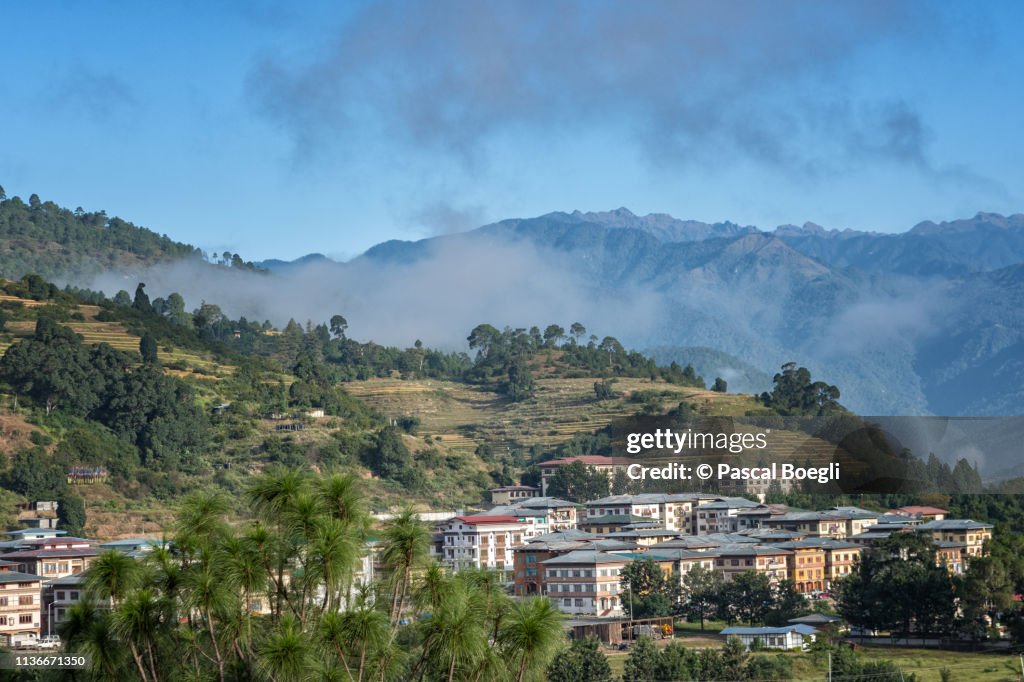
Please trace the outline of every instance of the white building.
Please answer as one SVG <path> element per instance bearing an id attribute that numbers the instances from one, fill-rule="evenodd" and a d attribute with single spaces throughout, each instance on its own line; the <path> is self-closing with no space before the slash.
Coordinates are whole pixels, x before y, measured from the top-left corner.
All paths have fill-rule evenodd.
<path id="1" fill-rule="evenodd" d="M 528 525 L 515 516 L 503 514 L 494 515 L 456 516 L 441 527 L 442 543 L 442 559 L 455 571 L 469 567 L 512 571 L 513 565 L 513 554 L 512 549 L 524 543 Z"/>
<path id="2" fill-rule="evenodd" d="M 805 646 L 805 637 L 814 638 L 817 633 L 816 629 L 808 625 L 795 624 L 781 627 L 729 627 L 722 630 L 720 634 L 730 637 L 738 637 L 748 650 L 755 640 L 760 640 L 762 647 L 766 648 L 788 650 L 802 650 Z"/>

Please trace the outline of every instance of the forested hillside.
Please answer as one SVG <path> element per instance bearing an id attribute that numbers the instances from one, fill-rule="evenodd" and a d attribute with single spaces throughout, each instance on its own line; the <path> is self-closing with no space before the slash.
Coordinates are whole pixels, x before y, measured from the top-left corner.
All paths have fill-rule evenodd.
<path id="1" fill-rule="evenodd" d="M 686 400 L 701 408 L 739 398 L 709 391 L 691 366 L 660 365 L 609 337 L 598 338 L 579 324 L 514 329 L 482 324 L 468 332 L 469 353 L 432 350 L 417 341 L 405 349 L 352 339 L 345 316 L 336 314 L 321 322 L 290 322 L 280 330 L 265 322 L 229 318 L 214 302 L 189 310 L 177 293 L 151 298 L 144 283 L 109 298 L 97 292 L 57 287 L 34 274 L 0 285 L 0 378 L 5 393 L 2 412 L 9 425 L 0 480 L 7 490 L 30 499 L 57 498 L 74 510 L 84 498 L 90 515 L 73 526 L 95 535 L 114 534 L 118 523 L 132 524 L 120 532 L 158 530 L 167 502 L 199 486 L 239 492 L 250 476 L 273 464 L 345 471 L 362 476 L 381 511 L 416 499 L 453 508 L 480 502 L 487 488 L 518 481 L 538 460 L 568 454 L 607 452 L 608 439 L 593 436 L 613 418 L 636 413 L 660 413 Z M 386 396 L 410 391 L 439 397 L 432 409 L 387 401 Z M 747 396 L 741 410 L 758 408 L 758 402 Z M 78 481 L 68 472 L 85 472 Z"/>
<path id="2" fill-rule="evenodd" d="M 103 211 L 70 210 L 32 194 L 26 202 L 17 196 L 8 198 L 0 185 L 0 276 L 15 279 L 32 272 L 50 279 L 77 280 L 110 270 L 129 270 L 163 261 L 187 258 L 205 259 L 201 250 L 116 217 L 110 217 Z M 221 265 L 254 268 L 235 254 L 221 254 L 214 257 Z"/>

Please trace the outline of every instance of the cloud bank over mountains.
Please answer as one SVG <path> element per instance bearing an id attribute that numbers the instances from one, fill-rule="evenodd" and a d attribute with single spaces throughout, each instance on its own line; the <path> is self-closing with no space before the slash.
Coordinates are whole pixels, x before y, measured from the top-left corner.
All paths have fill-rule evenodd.
<path id="1" fill-rule="evenodd" d="M 759 391 L 780 364 L 794 359 L 844 390 L 844 403 L 864 414 L 1014 414 L 1024 407 L 1024 313 L 1013 302 L 1024 298 L 1024 217 L 980 214 L 973 219 L 921 226 L 901 235 L 827 231 L 815 225 L 767 233 L 729 223 L 708 224 L 662 216 L 638 216 L 623 209 L 605 213 L 553 213 L 539 218 L 507 220 L 470 231 L 412 242 L 388 241 L 343 264 L 315 256 L 293 263 L 273 262 L 271 275 L 210 268 L 195 262 L 167 263 L 138 273 L 106 274 L 91 284 L 111 294 L 145 280 L 153 297 L 178 290 L 193 307 L 204 301 L 220 304 L 228 313 L 282 325 L 290 318 L 320 322 L 339 312 L 347 317 L 353 337 L 406 347 L 418 339 L 431 346 L 463 350 L 469 329 L 482 322 L 511 327 L 582 322 L 593 334 L 614 336 L 630 347 L 658 349 L 660 360 L 689 359 L 688 350 L 698 346 L 722 352 L 699 369 L 709 375 L 734 376 L 733 390 Z M 975 244 L 972 252 L 959 247 L 961 243 Z M 882 249 L 888 260 L 871 257 Z"/>

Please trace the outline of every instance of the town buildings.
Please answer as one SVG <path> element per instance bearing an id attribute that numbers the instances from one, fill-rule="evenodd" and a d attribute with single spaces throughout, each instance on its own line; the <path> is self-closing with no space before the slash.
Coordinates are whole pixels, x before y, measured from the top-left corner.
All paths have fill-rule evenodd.
<path id="1" fill-rule="evenodd" d="M 0 566 L 0 644 L 10 647 L 39 638 L 41 623 L 41 591 L 43 578 L 38 575 L 12 570 L 3 570 Z"/>
<path id="2" fill-rule="evenodd" d="M 472 515 L 455 517 L 442 526 L 442 542 L 443 560 L 455 571 L 465 568 L 487 568 L 501 571 L 513 569 L 513 548 L 522 544 L 528 525 L 515 516 L 507 515 Z"/>

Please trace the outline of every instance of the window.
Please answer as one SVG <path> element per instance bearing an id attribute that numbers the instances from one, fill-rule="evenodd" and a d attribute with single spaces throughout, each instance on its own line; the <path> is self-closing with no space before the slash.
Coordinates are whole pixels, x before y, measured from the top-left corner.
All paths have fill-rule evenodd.
<path id="1" fill-rule="evenodd" d="M 575 599 L 573 604 L 577 607 L 582 607 L 583 605 L 583 599 Z"/>
<path id="2" fill-rule="evenodd" d="M 8 606 L 8 599 L 5 595 L 5 597 L 0 597 L 0 606 L 4 607 Z"/>
<path id="3" fill-rule="evenodd" d="M 563 606 L 567 606 L 565 607 L 571 606 L 572 600 L 568 598 L 564 598 L 566 599 L 563 599 Z"/>
<path id="4" fill-rule="evenodd" d="M 63 601 L 65 598 L 65 592 L 63 591 L 57 591 L 56 594 L 56 600 Z"/>
<path id="5" fill-rule="evenodd" d="M 23 595 L 19 597 L 19 605 L 33 605 L 34 601 L 33 595 Z"/>
<path id="6" fill-rule="evenodd" d="M 33 618 L 32 614 L 21 614 L 19 617 L 19 624 L 30 624 L 33 622 Z"/>

